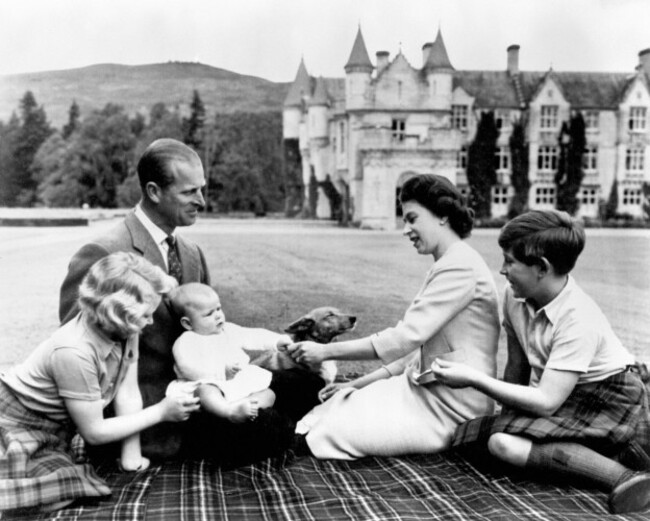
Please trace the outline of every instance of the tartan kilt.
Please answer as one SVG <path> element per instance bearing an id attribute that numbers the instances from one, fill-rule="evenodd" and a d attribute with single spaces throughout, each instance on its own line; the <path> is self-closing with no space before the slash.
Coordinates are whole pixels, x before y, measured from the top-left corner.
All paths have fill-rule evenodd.
<path id="1" fill-rule="evenodd" d="M 4 383 L 0 381 L 0 511 L 26 508 L 84 497 L 110 496 L 111 491 L 106 482 L 99 478 L 90 464 L 75 464 L 70 448 L 69 442 L 74 432 L 70 424 L 57 423 L 24 407 Z"/>
<path id="2" fill-rule="evenodd" d="M 623 371 L 600 382 L 577 385 L 562 406 L 550 417 L 529 416 L 523 413 L 509 411 L 498 415 L 482 417 L 470 420 L 458 426 L 452 439 L 452 447 L 465 448 L 487 444 L 490 434 L 501 432 L 529 438 L 536 442 L 569 441 L 580 443 L 606 455 L 615 455 L 632 442 L 638 442 L 647 452 L 650 448 L 650 442 L 647 438 L 650 424 L 650 414 L 646 389 L 638 374 L 632 371 Z"/>

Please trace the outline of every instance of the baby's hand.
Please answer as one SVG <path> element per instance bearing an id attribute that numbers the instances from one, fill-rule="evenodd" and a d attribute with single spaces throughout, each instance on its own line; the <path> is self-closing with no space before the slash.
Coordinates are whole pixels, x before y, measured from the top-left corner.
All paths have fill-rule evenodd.
<path id="1" fill-rule="evenodd" d="M 235 375 L 239 373 L 242 369 L 242 367 L 241 363 L 237 362 L 235 363 L 226 365 L 225 372 L 226 380 L 229 380 L 235 377 Z"/>

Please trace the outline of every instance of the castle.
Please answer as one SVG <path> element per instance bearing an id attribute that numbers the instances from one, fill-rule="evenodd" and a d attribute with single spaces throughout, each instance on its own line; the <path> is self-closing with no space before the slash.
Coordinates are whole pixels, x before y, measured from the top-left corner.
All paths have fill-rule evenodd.
<path id="1" fill-rule="evenodd" d="M 529 152 L 529 208 L 555 208 L 556 196 L 555 176 L 560 155 L 559 137 L 561 126 L 577 110 L 584 116 L 587 146 L 583 155 L 584 178 L 578 196 L 581 216 L 596 216 L 616 178 L 619 192 L 618 212 L 642 216 L 642 184 L 650 181 L 650 48 L 639 52 L 639 66 L 629 74 L 601 72 L 522 71 L 519 67 L 519 45 L 508 46 L 506 71 L 456 70 L 450 61 L 440 29 L 434 42 L 423 44 L 422 67 L 413 67 L 400 51 L 392 60 L 387 51 L 377 51 L 375 64 L 371 61 L 359 26 L 348 62 L 344 66 L 345 78 L 312 78 L 302 60 L 283 106 L 283 136 L 286 143 L 294 139 L 299 149 L 306 204 L 311 186 L 318 189 L 314 210 L 318 218 L 330 218 L 337 199 L 348 201 L 351 220 L 367 228 L 394 229 L 396 221 L 396 195 L 404 181 L 413 174 L 434 173 L 448 177 L 465 194 L 469 193 L 466 172 L 468 146 L 472 143 L 482 112 L 493 111 L 500 132 L 496 147 L 497 183 L 492 190 L 492 216 L 506 215 L 512 194 L 509 140 L 515 120 L 526 121 L 525 133 Z"/>

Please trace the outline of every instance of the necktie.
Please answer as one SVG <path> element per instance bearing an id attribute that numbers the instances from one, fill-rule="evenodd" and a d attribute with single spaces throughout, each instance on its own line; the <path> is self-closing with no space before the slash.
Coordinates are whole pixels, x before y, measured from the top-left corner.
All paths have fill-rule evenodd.
<path id="1" fill-rule="evenodd" d="M 165 239 L 168 245 L 168 269 L 169 275 L 173 276 L 178 282 L 180 285 L 182 282 L 182 268 L 180 260 L 178 254 L 176 246 L 176 241 L 174 236 L 170 235 Z"/>

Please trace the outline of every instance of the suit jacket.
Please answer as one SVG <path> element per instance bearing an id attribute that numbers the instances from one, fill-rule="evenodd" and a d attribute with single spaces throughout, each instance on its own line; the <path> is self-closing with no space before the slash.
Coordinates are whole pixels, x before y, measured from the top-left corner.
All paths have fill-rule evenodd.
<path id="1" fill-rule="evenodd" d="M 129 213 L 123 221 L 105 235 L 83 246 L 73 257 L 69 265 L 67 275 L 61 287 L 59 309 L 59 317 L 62 323 L 67 322 L 77 314 L 79 310 L 77 302 L 78 288 L 83 278 L 93 263 L 107 255 L 119 251 L 132 252 L 141 255 L 167 272 L 166 265 L 157 245 L 134 213 Z M 145 408 L 163 399 L 168 383 L 175 379 L 172 349 L 174 342 L 182 331 L 178 318 L 172 314 L 167 302 L 163 300 L 153 315 L 153 324 L 145 328 L 140 335 L 140 349 L 138 378 Z M 179 451 L 181 440 L 181 429 L 178 423 L 163 423 L 146 430 L 141 435 L 143 454 L 153 458 L 164 458 L 173 456 Z M 203 253 L 199 247 L 177 235 L 177 245 L 183 272 L 183 282 L 195 282 L 210 283 L 208 267 Z"/>

